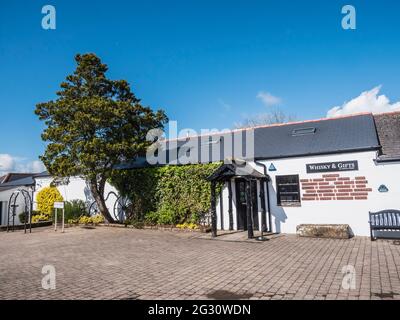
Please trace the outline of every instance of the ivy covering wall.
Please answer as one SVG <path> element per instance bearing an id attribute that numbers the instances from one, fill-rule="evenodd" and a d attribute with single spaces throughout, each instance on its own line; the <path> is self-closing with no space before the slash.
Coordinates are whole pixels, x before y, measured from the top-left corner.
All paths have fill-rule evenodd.
<path id="1" fill-rule="evenodd" d="M 179 166 L 167 166 L 115 171 L 110 182 L 117 188 L 121 195 L 127 196 L 132 202 L 132 209 L 135 215 L 136 219 L 142 220 L 148 223 L 161 224 L 198 223 L 202 213 L 210 211 L 210 200 L 211 187 L 210 182 L 206 180 L 220 165 L 220 163 L 214 163 L 212 164 L 203 164 Z M 217 195 L 221 188 L 217 188 Z"/>

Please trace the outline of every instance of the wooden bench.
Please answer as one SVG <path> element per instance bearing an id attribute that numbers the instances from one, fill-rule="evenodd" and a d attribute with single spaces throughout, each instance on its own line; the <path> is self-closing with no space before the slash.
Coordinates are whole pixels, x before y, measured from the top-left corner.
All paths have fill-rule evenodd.
<path id="1" fill-rule="evenodd" d="M 371 240 L 375 240 L 378 238 L 373 236 L 373 231 L 389 231 L 400 230 L 400 210 L 395 210 L 389 209 L 385 210 L 373 213 L 374 212 L 369 212 L 369 219 L 371 236 Z"/>

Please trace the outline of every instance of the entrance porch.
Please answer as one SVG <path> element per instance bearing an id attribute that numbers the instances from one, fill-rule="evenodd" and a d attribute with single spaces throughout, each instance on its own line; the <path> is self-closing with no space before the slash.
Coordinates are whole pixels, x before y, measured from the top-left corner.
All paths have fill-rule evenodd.
<path id="1" fill-rule="evenodd" d="M 247 166 L 242 166 L 235 163 L 221 165 L 208 179 L 211 183 L 211 218 L 212 236 L 216 238 L 218 226 L 220 230 L 242 230 L 246 231 L 249 239 L 254 238 L 254 231 L 267 232 L 272 232 L 271 224 L 270 209 L 268 197 L 268 188 L 269 177 Z M 222 189 L 219 196 L 219 201 L 217 206 L 217 189 L 218 184 Z"/>

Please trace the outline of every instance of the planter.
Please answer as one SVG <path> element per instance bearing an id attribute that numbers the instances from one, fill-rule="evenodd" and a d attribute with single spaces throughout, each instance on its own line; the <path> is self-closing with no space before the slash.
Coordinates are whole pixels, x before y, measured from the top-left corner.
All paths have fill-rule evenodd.
<path id="1" fill-rule="evenodd" d="M 350 226 L 346 224 L 302 224 L 297 226 L 296 231 L 297 235 L 304 237 L 324 238 L 343 239 L 348 239 L 352 237 L 352 232 Z"/>

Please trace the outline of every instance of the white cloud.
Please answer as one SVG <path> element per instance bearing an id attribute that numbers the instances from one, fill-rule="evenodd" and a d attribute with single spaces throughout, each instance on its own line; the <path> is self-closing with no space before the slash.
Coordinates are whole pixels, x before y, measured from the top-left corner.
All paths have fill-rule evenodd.
<path id="1" fill-rule="evenodd" d="M 400 111 L 400 102 L 390 103 L 390 100 L 384 95 L 379 95 L 382 86 L 377 86 L 371 90 L 363 92 L 357 97 L 345 103 L 341 106 L 337 106 L 330 109 L 327 113 L 327 117 L 333 117 L 351 114 L 363 112 L 381 113 L 385 112 L 396 111 Z"/>
<path id="2" fill-rule="evenodd" d="M 28 160 L 23 158 L 17 157 L 7 154 L 0 154 L 0 175 L 6 174 L 10 172 L 20 172 L 33 173 L 37 173 L 44 172 L 45 168 L 42 162 L 37 160 L 33 161 Z"/>
<path id="3" fill-rule="evenodd" d="M 261 91 L 257 94 L 257 98 L 261 100 L 265 106 L 269 107 L 270 106 L 275 106 L 281 104 L 282 100 L 280 97 L 275 96 L 268 92 Z"/>
<path id="4" fill-rule="evenodd" d="M 0 154 L 0 172 L 5 171 L 10 171 L 14 168 L 15 164 L 15 161 L 13 157 L 7 154 Z"/>

